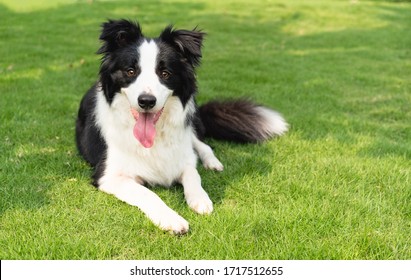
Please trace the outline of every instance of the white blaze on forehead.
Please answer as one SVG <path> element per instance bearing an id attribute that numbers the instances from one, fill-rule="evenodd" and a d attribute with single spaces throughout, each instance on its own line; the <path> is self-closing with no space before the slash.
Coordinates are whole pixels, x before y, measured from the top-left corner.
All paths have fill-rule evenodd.
<path id="1" fill-rule="evenodd" d="M 135 81 L 123 88 L 122 91 L 126 95 L 131 106 L 138 111 L 144 110 L 139 106 L 138 101 L 139 96 L 143 94 L 152 94 L 156 99 L 156 105 L 151 110 L 152 113 L 157 113 L 164 107 L 168 97 L 172 95 L 172 90 L 162 83 L 156 73 L 158 56 L 160 51 L 158 46 L 154 40 L 145 40 L 137 49 L 139 53 L 139 63 L 140 73 Z"/>
<path id="2" fill-rule="evenodd" d="M 157 44 L 152 40 L 150 41 L 144 41 L 141 46 L 140 44 L 139 51 L 139 63 L 141 70 L 141 75 L 155 75 L 156 64 L 157 62 L 157 57 L 159 50 Z"/>

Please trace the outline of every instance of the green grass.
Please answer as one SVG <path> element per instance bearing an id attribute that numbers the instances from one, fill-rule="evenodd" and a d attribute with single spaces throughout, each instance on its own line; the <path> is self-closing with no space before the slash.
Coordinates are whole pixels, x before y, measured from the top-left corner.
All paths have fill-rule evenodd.
<path id="1" fill-rule="evenodd" d="M 411 253 L 411 28 L 411 3 L 392 1 L 214 1 L 152 1 L 145 3 L 130 1 L 0 1 L 0 259 L 411 259 Z M 215 212 L 209 216 L 196 215 L 186 206 L 182 189 L 179 185 L 169 189 L 153 188 L 167 203 L 190 222 L 190 232 L 180 238 L 158 230 L 137 209 L 94 189 L 89 183 L 91 170 L 77 154 L 74 143 L 74 123 L 79 102 L 83 94 L 97 77 L 99 58 L 95 53 L 98 48 L 99 24 L 108 18 L 139 19 L 146 34 L 154 37 L 170 22 L 181 28 L 192 28 L 197 25 L 209 34 L 205 42 L 203 63 L 198 72 L 200 91 L 199 104 L 214 98 L 249 96 L 282 112 L 292 127 L 286 136 L 261 145 L 239 145 L 209 140 L 225 167 L 224 173 L 209 172 L 199 167 L 204 186 L 215 204 Z"/>

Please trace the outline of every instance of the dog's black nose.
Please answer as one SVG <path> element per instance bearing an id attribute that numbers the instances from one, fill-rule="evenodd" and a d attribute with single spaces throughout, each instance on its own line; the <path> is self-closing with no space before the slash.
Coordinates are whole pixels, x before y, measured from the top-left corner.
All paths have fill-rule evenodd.
<path id="1" fill-rule="evenodd" d="M 150 94 L 141 94 L 138 98 L 138 103 L 141 108 L 147 110 L 153 108 L 156 104 L 156 97 Z"/>

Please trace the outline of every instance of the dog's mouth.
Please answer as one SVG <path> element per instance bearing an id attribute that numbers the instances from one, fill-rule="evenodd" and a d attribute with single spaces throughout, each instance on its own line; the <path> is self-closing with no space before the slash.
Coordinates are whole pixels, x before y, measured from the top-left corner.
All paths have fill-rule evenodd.
<path id="1" fill-rule="evenodd" d="M 159 119 L 162 113 L 164 108 L 159 111 L 155 113 L 145 112 L 139 112 L 135 109 L 131 107 L 131 113 L 136 121 L 133 131 L 135 138 L 146 148 L 150 148 L 153 146 L 156 133 L 155 125 Z"/>

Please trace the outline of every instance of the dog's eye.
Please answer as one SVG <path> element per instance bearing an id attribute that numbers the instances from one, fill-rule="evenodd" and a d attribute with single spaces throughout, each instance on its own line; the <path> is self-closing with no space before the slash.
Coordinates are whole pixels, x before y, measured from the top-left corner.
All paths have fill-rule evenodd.
<path id="1" fill-rule="evenodd" d="M 171 73 L 167 71 L 162 71 L 161 74 L 161 78 L 165 80 L 167 80 L 171 75 Z"/>
<path id="2" fill-rule="evenodd" d="M 137 73 L 136 70 L 132 69 L 134 68 L 128 68 L 126 72 L 128 77 L 132 77 L 136 76 Z"/>

